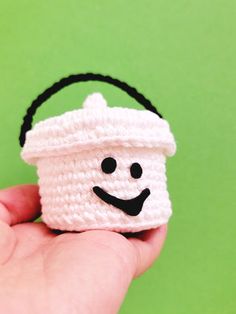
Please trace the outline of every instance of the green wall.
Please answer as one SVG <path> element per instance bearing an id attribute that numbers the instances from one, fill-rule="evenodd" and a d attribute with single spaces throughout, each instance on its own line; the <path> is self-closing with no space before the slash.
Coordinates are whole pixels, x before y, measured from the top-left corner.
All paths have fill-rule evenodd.
<path id="1" fill-rule="evenodd" d="M 0 187 L 37 181 L 35 168 L 24 165 L 19 156 L 18 136 L 22 118 L 27 107 L 37 95 L 56 80 L 69 74 L 89 71 L 109 74 L 124 80 L 135 86 L 151 100 L 169 121 L 177 140 L 178 150 L 176 156 L 168 161 L 169 190 L 173 204 L 174 214 L 170 222 L 168 239 L 161 257 L 150 271 L 134 282 L 122 307 L 120 314 L 153 314 L 233 314 L 236 310 L 236 273 L 235 269 L 236 259 L 235 244 L 236 234 L 235 221 L 236 217 L 235 186 L 236 128 L 235 124 L 236 106 L 236 46 L 235 42 L 236 18 L 236 0 L 148 0 L 144 1 L 72 0 L 51 1 L 19 0 L 10 1 L 0 0 L 0 148 Z M 111 105 L 139 106 L 122 92 L 102 83 L 89 83 L 67 88 L 44 105 L 35 118 L 34 122 L 79 107 L 85 96 L 92 91 L 102 91 Z"/>

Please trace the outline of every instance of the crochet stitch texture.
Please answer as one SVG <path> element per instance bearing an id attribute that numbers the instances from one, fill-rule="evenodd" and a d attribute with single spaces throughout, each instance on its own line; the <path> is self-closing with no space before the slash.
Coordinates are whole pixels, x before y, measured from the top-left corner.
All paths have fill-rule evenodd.
<path id="1" fill-rule="evenodd" d="M 117 107 L 109 108 L 101 94 L 96 93 L 87 97 L 83 105 L 83 109 L 74 110 L 59 116 L 47 119 L 36 124 L 33 129 L 26 133 L 26 141 L 21 153 L 22 158 L 28 163 L 37 166 L 42 207 L 42 217 L 44 221 L 50 228 L 73 231 L 81 231 L 93 229 L 102 229 L 123 232 L 135 232 L 156 227 L 167 222 L 172 212 L 167 187 L 165 167 L 166 156 L 172 156 L 176 150 L 175 140 L 170 130 L 168 122 L 149 111 Z M 111 195 L 123 200 L 128 200 L 136 197 L 145 189 L 149 188 L 150 194 L 144 202 L 140 213 L 135 216 L 130 216 L 118 208 L 105 202 L 96 195 L 93 190 L 93 186 L 98 186 Z M 116 170 L 111 173 L 104 173 L 101 167 L 102 161 L 108 157 L 112 157 L 116 162 Z M 131 177 L 130 166 L 137 162 L 142 167 L 142 174 L 140 178 Z"/>

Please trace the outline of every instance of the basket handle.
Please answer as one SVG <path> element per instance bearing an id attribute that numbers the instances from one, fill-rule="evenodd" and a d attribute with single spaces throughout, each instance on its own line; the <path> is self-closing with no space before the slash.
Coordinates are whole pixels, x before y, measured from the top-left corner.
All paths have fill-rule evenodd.
<path id="1" fill-rule="evenodd" d="M 83 73 L 79 74 L 76 74 L 63 78 L 48 88 L 37 97 L 28 108 L 24 117 L 23 120 L 20 131 L 19 141 L 21 148 L 25 144 L 26 132 L 32 128 L 33 117 L 39 107 L 53 95 L 64 88 L 75 83 L 82 82 L 92 81 L 96 81 L 105 82 L 117 87 L 124 91 L 142 105 L 148 110 L 156 114 L 162 119 L 162 116 L 147 98 L 136 90 L 134 87 L 132 87 L 126 83 L 114 78 L 100 74 L 88 73 Z"/>

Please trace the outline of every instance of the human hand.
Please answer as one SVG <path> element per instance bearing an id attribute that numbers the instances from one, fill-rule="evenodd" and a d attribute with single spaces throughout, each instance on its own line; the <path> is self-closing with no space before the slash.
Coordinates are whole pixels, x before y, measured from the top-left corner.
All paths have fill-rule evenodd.
<path id="1" fill-rule="evenodd" d="M 108 231 L 96 230 L 79 233 L 71 233 L 67 232 L 59 234 L 51 230 L 43 223 L 29 222 L 40 216 L 40 205 L 37 185 L 21 185 L 0 191 L 0 313 L 14 314 L 19 313 L 25 314 L 30 313 L 65 314 L 69 313 L 96 314 L 117 313 L 124 298 L 132 279 L 140 275 L 148 269 L 159 255 L 165 239 L 167 230 L 167 225 L 130 236 Z"/>

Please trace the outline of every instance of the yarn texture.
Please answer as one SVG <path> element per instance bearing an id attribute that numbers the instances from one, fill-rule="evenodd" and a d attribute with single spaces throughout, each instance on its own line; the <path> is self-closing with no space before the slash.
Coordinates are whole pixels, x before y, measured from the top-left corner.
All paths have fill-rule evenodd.
<path id="1" fill-rule="evenodd" d="M 83 231 L 93 229 L 102 229 L 120 232 L 135 232 L 156 227 L 168 222 L 172 212 L 167 188 L 166 169 L 166 157 L 174 155 L 176 148 L 174 137 L 170 130 L 168 122 L 147 110 L 139 110 L 120 107 L 109 107 L 101 94 L 97 93 L 88 96 L 81 109 L 71 111 L 59 116 L 47 119 L 36 124 L 31 131 L 26 132 L 26 140 L 21 153 L 22 158 L 28 163 L 37 166 L 42 208 L 42 219 L 50 228 L 71 231 Z M 124 203 L 128 200 L 138 198 L 146 188 L 151 192 L 147 195 L 141 207 L 141 211 L 133 216 L 99 198 L 94 192 L 93 187 L 98 187 L 102 189 L 108 194 Z M 111 158 L 115 164 L 111 172 L 104 172 L 102 162 L 107 158 Z"/>

